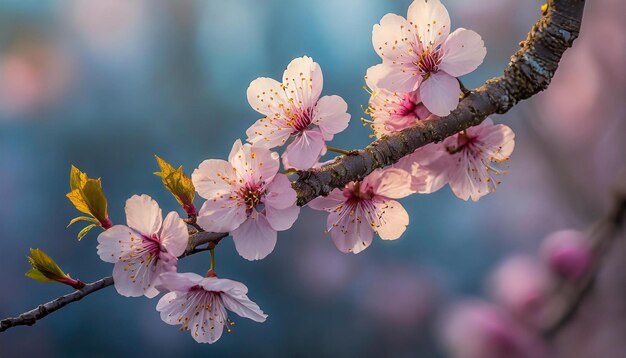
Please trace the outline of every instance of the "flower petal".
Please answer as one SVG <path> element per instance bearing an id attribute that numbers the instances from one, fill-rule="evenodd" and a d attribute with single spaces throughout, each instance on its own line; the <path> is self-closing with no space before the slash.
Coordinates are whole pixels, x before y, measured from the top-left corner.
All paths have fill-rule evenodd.
<path id="1" fill-rule="evenodd" d="M 438 0 L 416 0 L 409 6 L 407 18 L 411 26 L 417 30 L 417 34 L 424 48 L 428 47 L 435 48 L 444 42 L 448 35 L 450 30 L 450 18 L 447 10 L 443 4 Z"/>
<path id="2" fill-rule="evenodd" d="M 234 144 L 229 157 L 229 161 L 236 173 L 239 180 L 239 186 L 243 182 L 248 182 L 251 180 L 257 183 L 271 181 L 278 171 L 280 163 L 278 154 L 265 148 L 255 147 L 247 143 L 242 145 L 239 139 Z"/>
<path id="3" fill-rule="evenodd" d="M 443 46 L 443 51 L 442 60 L 439 69 L 454 77 L 458 77 L 469 73 L 475 70 L 483 61 L 486 55 L 486 49 L 483 41 L 480 35 L 471 30 L 459 28 L 448 37 Z"/>
<path id="4" fill-rule="evenodd" d="M 414 192 L 411 188 L 412 179 L 410 173 L 404 170 L 397 168 L 389 168 L 382 170 L 380 169 L 376 170 L 370 174 L 363 180 L 363 184 L 372 186 L 375 194 L 389 198 L 397 199 L 406 197 L 414 193 Z"/>
<path id="5" fill-rule="evenodd" d="M 272 228 L 264 215 L 259 213 L 255 210 L 252 210 L 252 213 L 247 220 L 231 233 L 234 241 L 237 252 L 244 258 L 248 260 L 259 260 L 264 258 L 272 252 L 275 246 L 277 239 L 277 232 Z"/>
<path id="6" fill-rule="evenodd" d="M 199 166 L 192 174 L 192 181 L 196 190 L 200 196 L 208 200 L 219 200 L 229 197 L 232 189 L 232 185 L 236 182 L 236 178 L 234 170 L 231 164 L 227 161 L 215 159 L 210 159 L 202 162 Z"/>
<path id="7" fill-rule="evenodd" d="M 279 173 L 274 177 L 272 181 L 268 186 L 266 190 L 267 193 L 263 201 L 266 207 L 271 207 L 275 209 L 285 209 L 295 205 L 297 198 L 297 194 L 292 187 L 292 183 L 285 174 Z"/>
<path id="8" fill-rule="evenodd" d="M 203 205 L 198 213 L 197 222 L 204 230 L 214 232 L 231 232 L 241 225 L 247 218 L 246 206 L 234 200 L 225 200 L 219 201 L 207 200 Z"/>
<path id="9" fill-rule="evenodd" d="M 388 13 L 382 18 L 379 24 L 374 25 L 372 33 L 372 43 L 375 50 L 380 57 L 384 60 L 394 61 L 400 63 L 414 63 L 417 57 L 414 52 L 408 50 L 413 48 L 412 43 L 415 39 L 414 35 L 410 32 L 408 21 L 403 17 L 395 14 Z"/>
<path id="10" fill-rule="evenodd" d="M 394 200 L 383 200 L 376 203 L 379 214 L 379 226 L 374 229 L 383 240 L 397 240 L 404 232 L 409 222 L 409 218 L 408 214 L 401 204 Z"/>
<path id="11" fill-rule="evenodd" d="M 98 235 L 97 241 L 98 239 L 97 253 L 104 262 L 115 263 L 134 252 L 134 248 L 130 247 L 137 242 L 140 242 L 140 234 L 126 226 L 122 225 L 116 225 Z"/>
<path id="12" fill-rule="evenodd" d="M 418 89 L 422 81 L 422 78 L 417 67 L 411 63 L 412 64 L 392 64 L 384 61 L 383 64 L 384 71 L 380 70 L 382 73 L 377 83 L 377 88 L 387 90 L 393 92 L 407 93 Z"/>
<path id="13" fill-rule="evenodd" d="M 323 85 L 323 78 L 322 71 L 319 65 L 315 62 L 310 57 L 304 56 L 291 61 L 284 72 L 283 77 L 283 85 L 287 98 L 291 99 L 293 104 L 298 108 L 305 109 L 312 108 L 318 100 L 322 91 Z"/>
<path id="14" fill-rule="evenodd" d="M 352 253 L 356 254 L 369 247 L 372 241 L 374 232 L 367 217 L 359 204 L 353 211 L 350 211 L 350 209 L 345 207 L 341 210 L 336 210 L 330 213 L 327 220 L 328 230 L 337 248 L 344 253 Z"/>
<path id="15" fill-rule="evenodd" d="M 160 239 L 161 243 L 171 255 L 177 257 L 183 254 L 187 246 L 189 239 L 189 234 L 185 222 L 182 220 L 177 212 L 172 211 L 165 218 L 160 235 Z"/>
<path id="16" fill-rule="evenodd" d="M 343 205 L 347 199 L 343 194 L 343 190 L 339 189 L 335 189 L 325 197 L 318 197 L 309 202 L 307 206 L 315 210 L 331 211 L 335 210 L 338 206 Z"/>
<path id="17" fill-rule="evenodd" d="M 186 292 L 192 287 L 199 285 L 202 281 L 203 277 L 195 273 L 184 273 L 170 272 L 166 272 L 160 275 L 160 283 L 156 288 L 163 291 L 169 291 Z"/>
<path id="18" fill-rule="evenodd" d="M 325 142 L 322 133 L 318 130 L 306 130 L 299 133 L 291 144 L 287 147 L 287 151 L 289 158 L 289 164 L 294 168 L 302 170 L 306 170 L 314 166 L 321 156 L 321 152 L 325 147 Z"/>
<path id="19" fill-rule="evenodd" d="M 119 294 L 126 297 L 138 297 L 144 295 L 149 298 L 156 296 L 160 292 L 154 287 L 153 282 L 162 272 L 159 267 L 158 262 L 158 258 L 149 254 L 135 256 L 127 259 L 123 259 L 116 263 L 113 270 L 114 286 Z"/>
<path id="20" fill-rule="evenodd" d="M 149 196 L 144 194 L 140 196 L 136 195 L 133 196 L 126 201 L 125 209 L 127 221 L 127 225 L 131 228 L 146 236 L 150 236 L 153 234 L 158 233 L 162 222 L 162 213 L 158 204 Z"/>
<path id="21" fill-rule="evenodd" d="M 385 74 L 386 69 L 383 64 L 377 64 L 379 65 L 372 66 L 368 68 L 365 78 L 367 86 L 374 92 L 378 91 L 378 82 L 381 77 Z"/>
<path id="22" fill-rule="evenodd" d="M 235 295 L 231 295 L 227 293 L 223 293 L 221 297 L 225 307 L 229 310 L 244 318 L 248 318 L 254 321 L 259 322 L 264 322 L 268 316 L 260 308 L 256 303 L 252 301 L 244 294 Z"/>
<path id="23" fill-rule="evenodd" d="M 439 72 L 430 74 L 430 77 L 423 82 L 420 87 L 420 94 L 423 102 L 429 111 L 438 116 L 446 116 L 454 109 L 458 106 L 460 93 L 460 85 L 457 79 L 440 70 Z"/>
<path id="24" fill-rule="evenodd" d="M 300 211 L 300 207 L 296 206 L 294 202 L 294 205 L 283 209 L 277 209 L 270 206 L 266 206 L 265 211 L 266 216 L 267 220 L 272 228 L 277 231 L 281 231 L 288 230 L 296 221 Z"/>
<path id="25" fill-rule="evenodd" d="M 265 148 L 273 148 L 285 144 L 294 128 L 285 125 L 283 121 L 275 120 L 266 117 L 258 120 L 250 127 L 246 130 L 247 141 L 253 144 L 253 145 Z"/>
<path id="26" fill-rule="evenodd" d="M 271 119 L 272 120 L 277 120 L 284 117 L 284 108 L 288 108 L 289 104 L 281 83 L 273 79 L 264 77 L 260 77 L 251 82 L 247 90 L 247 98 L 249 103 L 253 109 Z"/>
<path id="27" fill-rule="evenodd" d="M 319 126 L 324 137 L 328 140 L 332 139 L 332 135 L 339 133 L 347 128 L 351 117 L 349 113 L 347 113 L 348 105 L 340 96 L 325 96 L 320 98 L 315 108 L 313 123 Z"/>

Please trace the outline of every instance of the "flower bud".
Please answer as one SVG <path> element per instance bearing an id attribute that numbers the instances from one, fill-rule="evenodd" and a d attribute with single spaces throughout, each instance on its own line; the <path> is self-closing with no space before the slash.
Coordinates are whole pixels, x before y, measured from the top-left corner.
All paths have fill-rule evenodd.
<path id="1" fill-rule="evenodd" d="M 550 234 L 544 241 L 541 248 L 541 252 L 542 256 L 552 270 L 560 276 L 568 280 L 575 280 L 581 277 L 588 269 L 592 260 L 592 253 L 589 241 L 585 234 L 579 231 L 571 230 L 563 230 Z"/>

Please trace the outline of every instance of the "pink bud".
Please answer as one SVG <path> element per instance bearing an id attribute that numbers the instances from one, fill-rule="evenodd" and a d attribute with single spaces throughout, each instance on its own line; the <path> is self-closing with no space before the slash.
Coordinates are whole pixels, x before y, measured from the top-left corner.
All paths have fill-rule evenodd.
<path id="1" fill-rule="evenodd" d="M 579 231 L 571 230 L 562 230 L 549 235 L 544 241 L 542 245 L 541 252 L 544 259 L 553 271 L 562 277 L 569 280 L 575 280 L 581 277 L 590 266 L 592 259 L 592 254 L 590 244 L 586 235 Z"/>
<path id="2" fill-rule="evenodd" d="M 441 331 L 442 342 L 449 352 L 451 357 L 458 358 L 504 358 L 545 357 L 545 349 L 539 340 L 529 331 L 517 322 L 505 311 L 496 305 L 487 302 L 475 301 L 468 301 L 457 305 L 450 310 L 444 318 Z"/>
<path id="3" fill-rule="evenodd" d="M 489 291 L 494 299 L 516 316 L 532 325 L 539 323 L 544 312 L 546 299 L 549 293 L 551 282 L 549 273 L 544 267 L 541 262 L 533 257 L 529 256 L 518 255 L 507 259 L 494 271 L 489 281 Z"/>

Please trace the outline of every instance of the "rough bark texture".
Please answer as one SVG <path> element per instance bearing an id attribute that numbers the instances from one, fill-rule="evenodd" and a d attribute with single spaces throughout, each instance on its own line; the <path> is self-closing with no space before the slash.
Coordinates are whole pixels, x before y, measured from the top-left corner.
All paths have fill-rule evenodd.
<path id="1" fill-rule="evenodd" d="M 495 113 L 504 114 L 520 101 L 528 98 L 547 88 L 557 68 L 562 55 L 578 36 L 585 2 L 584 0 L 550 0 L 546 11 L 538 22 L 534 25 L 525 41 L 521 43 L 521 49 L 512 56 L 509 64 L 502 76 L 489 80 L 482 86 L 466 94 L 457 108 L 448 116 L 441 118 L 430 118 L 413 127 L 375 141 L 365 148 L 337 158 L 335 162 L 320 169 L 298 172 L 299 178 L 292 184 L 298 195 L 298 205 L 302 206 L 317 197 L 326 195 L 335 188 L 342 188 L 351 181 L 359 181 L 376 169 L 390 165 L 428 143 L 440 141 L 469 127 L 479 124 L 488 116 Z M 31 325 L 40 319 L 72 302 L 78 301 L 85 296 L 113 284 L 113 278 L 107 277 L 86 286 L 82 289 L 40 306 L 15 318 L 1 320 L 0 332 L 17 325 Z M 212 233 L 204 232 L 193 222 L 188 223 L 195 228 L 190 231 L 190 244 L 183 257 L 214 247 L 228 233 Z M 208 244 L 206 248 L 198 248 L 204 244 Z"/>
<path id="2" fill-rule="evenodd" d="M 535 95 L 548 87 L 563 54 L 578 36 L 585 2 L 581 0 L 550 0 L 546 13 L 532 28 L 526 40 L 520 44 L 522 48 L 513 55 L 509 64 L 502 76 L 489 80 L 482 86 L 472 91 L 462 99 L 457 109 L 444 118 L 430 118 L 413 127 L 375 141 L 363 149 L 356 151 L 351 155 L 341 156 L 335 162 L 320 169 L 301 172 L 298 180 L 292 184 L 298 195 L 298 204 L 302 205 L 319 196 L 325 196 L 335 188 L 341 188 L 351 181 L 359 181 L 376 169 L 390 165 L 428 143 L 440 141 L 463 130 L 480 123 L 488 116 L 495 113 L 504 114 L 520 101 Z"/>

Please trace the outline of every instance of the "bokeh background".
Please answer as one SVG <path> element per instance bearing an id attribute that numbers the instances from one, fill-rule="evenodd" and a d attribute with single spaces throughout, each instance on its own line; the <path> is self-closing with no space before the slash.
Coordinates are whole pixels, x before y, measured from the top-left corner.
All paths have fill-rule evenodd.
<path id="1" fill-rule="evenodd" d="M 108 0 L 42 1 L 1 0 L 0 11 L 0 317 L 13 316 L 69 291 L 66 286 L 38 283 L 25 277 L 28 247 L 45 249 L 70 274 L 88 282 L 110 274 L 113 267 L 96 256 L 96 229 L 81 242 L 76 242 L 78 227 L 64 228 L 77 213 L 66 198 L 70 165 L 74 164 L 93 177 L 102 177 L 112 222 L 122 222 L 124 201 L 136 192 L 152 195 L 165 211 L 179 209 L 153 172 L 157 170 L 154 153 L 190 172 L 205 158 L 226 158 L 233 141 L 260 116 L 247 105 L 245 91 L 250 81 L 260 76 L 279 78 L 290 59 L 309 54 L 321 65 L 324 75 L 324 94 L 339 94 L 348 101 L 352 118 L 350 127 L 333 141 L 333 147 L 361 148 L 372 139 L 359 120 L 369 95 L 362 89 L 365 70 L 379 61 L 371 45 L 371 28 L 386 12 L 405 14 L 409 1 L 373 0 L 234 0 L 224 1 Z M 622 0 L 589 0 L 580 38 L 566 55 L 550 89 L 493 120 L 512 126 L 517 136 L 509 173 L 497 192 L 475 203 L 458 200 L 447 187 L 433 195 L 417 195 L 401 200 L 411 215 L 411 224 L 401 239 L 391 243 L 376 239 L 371 248 L 358 255 L 339 253 L 324 231 L 325 215 L 305 208 L 292 230 L 281 233 L 274 253 L 260 262 L 247 262 L 238 256 L 230 239 L 223 240 L 216 253 L 219 274 L 248 284 L 251 296 L 270 316 L 264 325 L 237 318 L 234 330 L 214 345 L 197 345 L 188 334 L 162 323 L 155 309 L 157 300 L 123 298 L 109 287 L 29 327 L 16 327 L 0 335 L 0 357 L 147 356 L 337 356 L 446 357 L 451 348 L 441 333 L 444 319 L 453 307 L 469 299 L 492 302 L 488 281 L 498 266 L 514 254 L 535 256 L 545 235 L 563 228 L 585 229 L 603 215 L 611 198 L 610 184 L 626 162 L 626 8 Z M 577 320 L 550 347 L 552 357 L 626 357 L 626 246 L 618 242 L 611 252 L 598 285 Z M 471 28 L 481 34 L 489 51 L 482 67 L 462 79 L 467 87 L 479 86 L 488 78 L 498 76 L 540 12 L 541 1 L 495 0 L 446 0 L 453 27 Z M 180 271 L 206 272 L 209 257 L 201 254 L 180 262 Z M 515 288 L 524 271 L 504 280 Z"/>

